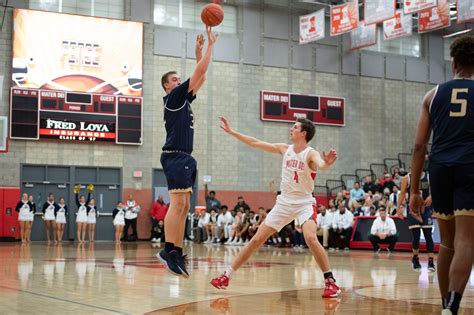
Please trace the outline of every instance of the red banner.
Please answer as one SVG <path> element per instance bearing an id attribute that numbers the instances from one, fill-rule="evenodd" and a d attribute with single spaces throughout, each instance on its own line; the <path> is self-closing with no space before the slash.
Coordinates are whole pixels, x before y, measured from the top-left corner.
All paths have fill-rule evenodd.
<path id="1" fill-rule="evenodd" d="M 433 8 L 419 12 L 418 17 L 418 33 L 423 33 L 443 28 L 450 26 L 450 17 L 449 0 L 439 0 L 437 6 Z"/>
<path id="2" fill-rule="evenodd" d="M 404 14 L 414 13 L 434 7 L 437 5 L 437 0 L 404 0 L 404 4 L 403 8 Z"/>
<path id="3" fill-rule="evenodd" d="M 331 27 L 330 36 L 336 36 L 348 32 L 358 27 L 359 23 L 359 16 L 358 1 L 353 1 L 351 2 L 336 6 L 332 6 L 330 10 L 330 17 Z"/>
<path id="4" fill-rule="evenodd" d="M 397 10 L 395 18 L 389 20 L 383 21 L 384 40 L 391 40 L 411 35 L 412 33 L 412 15 L 410 14 L 405 15 L 402 10 Z"/>

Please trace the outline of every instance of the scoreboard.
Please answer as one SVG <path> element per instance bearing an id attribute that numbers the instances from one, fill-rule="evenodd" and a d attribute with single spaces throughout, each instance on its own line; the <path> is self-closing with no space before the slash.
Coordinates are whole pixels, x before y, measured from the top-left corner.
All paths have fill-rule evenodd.
<path id="1" fill-rule="evenodd" d="M 143 120 L 142 97 L 89 93 L 34 89 L 12 87 L 10 95 L 10 138 L 28 140 L 51 139 L 73 142 L 106 142 L 120 144 L 141 145 Z"/>
<path id="2" fill-rule="evenodd" d="M 340 97 L 321 96 L 313 95 L 304 95 L 285 92 L 261 91 L 260 100 L 261 120 L 266 121 L 293 122 L 299 118 L 306 118 L 312 121 L 316 124 L 325 125 L 344 126 L 345 122 L 344 117 L 345 99 Z"/>

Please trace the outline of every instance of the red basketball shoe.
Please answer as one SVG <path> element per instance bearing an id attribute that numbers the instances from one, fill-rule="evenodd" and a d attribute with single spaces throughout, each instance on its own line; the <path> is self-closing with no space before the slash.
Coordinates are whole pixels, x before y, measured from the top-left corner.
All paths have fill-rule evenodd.
<path id="1" fill-rule="evenodd" d="M 220 289 L 226 289 L 229 284 L 230 278 L 224 273 L 218 277 L 211 280 L 210 284 L 214 286 L 215 288 Z"/>
<path id="2" fill-rule="evenodd" d="M 335 282 L 328 280 L 326 280 L 325 284 L 325 288 L 322 294 L 322 297 L 325 298 L 336 298 L 340 295 L 341 291 L 341 290 L 338 285 L 337 286 Z"/>

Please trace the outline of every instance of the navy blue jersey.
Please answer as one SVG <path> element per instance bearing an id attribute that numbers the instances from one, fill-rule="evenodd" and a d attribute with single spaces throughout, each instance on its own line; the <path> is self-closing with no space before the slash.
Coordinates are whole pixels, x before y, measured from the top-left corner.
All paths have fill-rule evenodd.
<path id="1" fill-rule="evenodd" d="M 465 79 L 454 79 L 438 86 L 430 107 L 430 116 L 433 132 L 433 142 L 430 157 L 430 161 L 443 165 L 449 166 L 474 163 L 474 81 Z"/>
<path id="2" fill-rule="evenodd" d="M 193 113 L 191 107 L 191 103 L 197 97 L 192 95 L 192 92 L 188 92 L 190 78 L 175 88 L 167 95 L 163 98 L 164 102 L 164 116 L 166 132 L 166 141 L 162 149 L 172 151 L 174 150 L 181 151 L 191 154 L 193 149 L 194 128 L 193 126 L 194 122 Z"/>

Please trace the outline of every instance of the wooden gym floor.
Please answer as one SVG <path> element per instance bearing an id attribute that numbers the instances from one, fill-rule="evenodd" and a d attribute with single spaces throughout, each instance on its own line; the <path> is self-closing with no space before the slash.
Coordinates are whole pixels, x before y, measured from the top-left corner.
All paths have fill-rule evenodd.
<path id="1" fill-rule="evenodd" d="M 241 247 L 234 246 L 199 245 L 188 243 L 186 250 L 190 257 L 190 270 L 192 274 L 189 279 L 178 278 L 167 273 L 155 257 L 159 247 L 146 242 L 124 243 L 120 246 L 107 242 L 81 245 L 67 242 L 60 245 L 48 245 L 41 242 L 28 245 L 16 243 L 0 243 L 0 314 L 31 313 L 66 314 L 126 313 L 131 314 L 333 314 L 441 314 L 436 274 L 426 272 L 427 256 L 421 254 L 422 272 L 412 272 L 409 253 L 395 253 L 389 256 L 384 252 L 378 257 L 367 251 L 335 252 L 329 254 L 334 274 L 343 291 L 341 298 L 336 300 L 320 298 L 323 285 L 322 275 L 307 249 L 285 249 L 263 248 L 240 270 L 236 272 L 227 290 L 217 290 L 208 284 L 210 279 L 220 273 L 228 264 Z M 465 292 L 460 314 L 474 314 L 474 270 Z"/>

